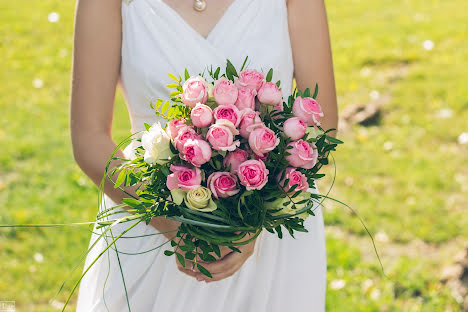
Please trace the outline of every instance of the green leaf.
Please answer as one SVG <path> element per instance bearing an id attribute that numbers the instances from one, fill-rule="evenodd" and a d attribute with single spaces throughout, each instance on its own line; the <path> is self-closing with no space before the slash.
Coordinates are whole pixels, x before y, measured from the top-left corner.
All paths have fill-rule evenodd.
<path id="1" fill-rule="evenodd" d="M 195 254 L 193 252 L 189 251 L 185 253 L 185 258 L 188 260 L 193 260 L 195 258 Z"/>
<path id="2" fill-rule="evenodd" d="M 187 80 L 191 77 L 190 76 L 187 69 L 185 67 L 185 80 Z"/>
<path id="3" fill-rule="evenodd" d="M 183 251 L 188 252 L 193 251 L 194 247 L 195 246 L 185 245 L 179 245 L 179 248 Z"/>
<path id="4" fill-rule="evenodd" d="M 236 252 L 241 253 L 241 251 L 237 248 L 233 246 L 229 246 L 230 249 Z"/>
<path id="5" fill-rule="evenodd" d="M 279 89 L 281 82 L 279 79 L 276 83 L 276 84 Z"/>
<path id="6" fill-rule="evenodd" d="M 248 57 L 247 55 L 244 61 L 240 70 L 241 72 L 243 70 L 245 66 L 248 59 Z"/>
<path id="7" fill-rule="evenodd" d="M 161 112 L 164 113 L 169 108 L 170 102 L 168 101 L 166 101 L 162 107 Z"/>
<path id="8" fill-rule="evenodd" d="M 149 131 L 149 130 L 151 126 L 152 125 L 147 124 L 149 123 L 144 123 L 144 125 L 147 131 Z"/>
<path id="9" fill-rule="evenodd" d="M 181 255 L 183 254 L 177 253 L 176 254 L 178 260 L 185 269 L 185 260 L 183 256 Z"/>
<path id="10" fill-rule="evenodd" d="M 178 78 L 175 77 L 177 76 L 172 75 L 174 74 L 168 73 L 169 77 L 177 82 L 180 82 Z"/>
<path id="11" fill-rule="evenodd" d="M 210 278 L 212 278 L 212 276 L 210 272 L 208 270 L 198 263 L 197 262 L 197 267 L 200 272 L 204 275 Z"/>
<path id="12" fill-rule="evenodd" d="M 271 82 L 273 74 L 273 68 L 271 68 L 268 72 L 266 77 L 266 81 L 269 82 Z"/>
<path id="13" fill-rule="evenodd" d="M 315 99 L 317 98 L 319 89 L 317 82 L 316 84 L 313 96 L 311 96 Z"/>
<path id="14" fill-rule="evenodd" d="M 230 74 L 233 76 L 238 77 L 237 71 L 236 70 L 232 63 L 228 60 L 227 61 L 227 70 L 229 70 Z"/>
<path id="15" fill-rule="evenodd" d="M 331 136 L 326 135 L 327 140 L 332 143 L 341 144 L 345 143 L 344 142 Z"/>
<path id="16" fill-rule="evenodd" d="M 305 96 L 303 97 L 310 97 L 310 89 L 309 88 L 305 88 L 307 89 L 305 90 L 303 95 Z"/>
<path id="17" fill-rule="evenodd" d="M 167 84 L 166 87 L 172 89 L 172 88 L 176 88 L 180 85 L 176 84 Z"/>
<path id="18" fill-rule="evenodd" d="M 213 255 L 209 254 L 199 254 L 201 259 L 206 262 L 212 262 L 216 261 L 216 259 Z"/>
<path id="19" fill-rule="evenodd" d="M 283 236 L 282 232 L 281 225 L 278 225 L 275 229 L 277 232 L 279 240 L 280 238 L 281 240 Z"/>
<path id="20" fill-rule="evenodd" d="M 165 250 L 164 253 L 164 255 L 168 256 L 172 256 L 174 253 L 174 251 L 169 250 Z"/>
<path id="21" fill-rule="evenodd" d="M 127 169 L 121 171 L 120 172 L 114 185 L 114 188 L 117 188 L 124 182 L 127 175 Z"/>
<path id="22" fill-rule="evenodd" d="M 137 200 L 132 198 L 125 198 L 121 200 L 123 201 L 122 202 L 127 205 L 131 207 L 135 207 L 139 205 L 140 205 L 140 201 Z"/>
<path id="23" fill-rule="evenodd" d="M 213 250 L 218 257 L 219 258 L 221 257 L 221 253 L 218 245 L 214 244 L 211 244 L 211 246 Z"/>
<path id="24" fill-rule="evenodd" d="M 220 67 L 218 67 L 215 72 L 214 75 L 214 77 L 217 81 L 218 79 L 218 78 L 220 71 Z"/>

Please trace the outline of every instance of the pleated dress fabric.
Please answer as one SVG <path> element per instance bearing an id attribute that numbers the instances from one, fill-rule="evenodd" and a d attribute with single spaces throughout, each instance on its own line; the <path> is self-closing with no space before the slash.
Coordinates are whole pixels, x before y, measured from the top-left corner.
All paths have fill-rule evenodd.
<path id="1" fill-rule="evenodd" d="M 171 247 L 167 244 L 160 248 L 154 249 L 165 242 L 166 238 L 149 225 L 139 224 L 117 241 L 118 258 L 114 247 L 110 248 L 87 272 L 80 284 L 77 307 L 78 312 L 110 311 L 163 312 L 195 311 L 218 312 L 325 311 L 326 267 L 325 234 L 321 209 L 317 203 L 314 215 L 304 221 L 309 233 L 296 233 L 294 240 L 286 231 L 282 240 L 265 230 L 257 240 L 254 253 L 235 275 L 218 282 L 208 283 L 200 282 L 180 272 L 173 257 L 164 256 L 163 251 Z M 169 99 L 167 84 L 172 83 L 167 73 L 183 74 L 186 67 L 191 75 L 202 73 L 207 77 L 207 65 L 224 66 L 228 58 L 238 69 L 248 55 L 248 68 L 266 71 L 274 69 L 273 81 L 280 80 L 284 98 L 291 94 L 293 71 L 293 62 L 288 27 L 286 0 L 233 0 L 222 17 L 206 38 L 193 29 L 177 12 L 161 0 L 125 0 L 122 4 L 122 37 L 121 82 L 131 122 L 132 132 L 144 130 L 144 123 L 165 122 L 154 114 L 148 103 L 158 98 Z M 108 237 L 97 241 L 98 235 L 92 234 L 89 247 L 93 247 L 85 260 L 85 269 L 91 264 L 112 239 Z M 112 231 L 114 238 L 132 223 L 116 225 Z M 105 195 L 99 210 L 117 205 Z M 123 152 L 131 158 L 133 145 L 129 145 Z"/>

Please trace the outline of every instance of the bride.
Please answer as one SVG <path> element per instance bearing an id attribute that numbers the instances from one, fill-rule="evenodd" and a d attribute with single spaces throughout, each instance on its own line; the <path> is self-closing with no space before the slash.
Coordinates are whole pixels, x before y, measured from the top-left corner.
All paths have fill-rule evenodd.
<path id="1" fill-rule="evenodd" d="M 325 115 L 321 123 L 325 129 L 337 127 L 337 108 L 329 37 L 324 0 L 78 0 L 76 15 L 71 105 L 71 132 L 75 159 L 84 172 L 99 186 L 106 163 L 116 145 L 112 140 L 111 129 L 115 91 L 118 84 L 122 87 L 128 109 L 133 132 L 144 129 L 144 122 L 151 124 L 160 120 L 148 105 L 152 98 L 169 98 L 165 84 L 171 83 L 167 73 L 182 73 L 185 67 L 192 74 L 203 73 L 206 65 L 221 66 L 228 58 L 239 69 L 245 57 L 249 57 L 248 67 L 263 70 L 273 67 L 275 81 L 280 79 L 284 98 L 291 94 L 293 75 L 300 90 L 320 84 L 319 100 Z M 185 269 L 171 257 L 164 256 L 163 250 L 171 247 L 150 250 L 170 239 L 178 224 L 172 221 L 155 217 L 149 225 L 140 224 L 127 234 L 129 238 L 118 240 L 117 248 L 111 249 L 93 265 L 81 282 L 76 311 L 172 311 L 325 311 L 326 257 L 323 219 L 320 207 L 316 207 L 316 216 L 309 217 L 304 224 L 310 233 L 297 233 L 296 238 L 285 237 L 281 240 L 266 231 L 254 242 L 241 247 L 242 253 L 223 250 L 223 259 L 204 265 L 214 275 L 210 280 L 199 272 Z M 116 206 L 126 196 L 109 182 L 105 186 L 105 196 L 101 206 Z M 106 241 L 100 239 L 88 254 L 85 264 L 86 269 L 106 246 Z M 120 157 L 131 157 L 132 145 L 119 152 Z M 90 247 L 96 242 L 97 235 L 92 233 Z"/>

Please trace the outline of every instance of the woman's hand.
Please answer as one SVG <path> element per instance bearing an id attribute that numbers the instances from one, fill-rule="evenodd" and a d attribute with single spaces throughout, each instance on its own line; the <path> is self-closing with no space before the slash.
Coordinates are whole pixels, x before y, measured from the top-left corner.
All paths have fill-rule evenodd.
<path id="1" fill-rule="evenodd" d="M 201 264 L 212 274 L 212 279 L 198 272 L 195 275 L 198 281 L 204 281 L 208 283 L 221 280 L 231 276 L 237 272 L 251 255 L 253 254 L 255 246 L 256 239 L 247 244 L 238 246 L 236 247 L 242 252 L 240 253 L 233 251 L 230 252 L 221 259 L 214 262 L 205 263 Z M 244 240 L 251 238 L 248 234 Z"/>
<path id="2" fill-rule="evenodd" d="M 196 266 L 193 261 L 185 259 L 185 267 L 178 261 L 176 256 L 176 261 L 179 271 L 180 271 L 186 274 L 195 278 L 199 281 L 200 281 L 204 280 L 198 275 L 200 274 Z M 218 258 L 220 259 L 215 262 L 211 262 L 212 263 L 215 263 L 223 259 L 228 255 L 233 252 L 230 248 L 223 246 L 219 246 L 221 256 Z M 209 262 L 206 262 L 202 261 L 198 256 L 197 258 L 197 263 L 199 263 L 205 267 L 205 268 L 211 263 Z M 178 247 L 174 247 L 174 249 L 176 248 Z"/>

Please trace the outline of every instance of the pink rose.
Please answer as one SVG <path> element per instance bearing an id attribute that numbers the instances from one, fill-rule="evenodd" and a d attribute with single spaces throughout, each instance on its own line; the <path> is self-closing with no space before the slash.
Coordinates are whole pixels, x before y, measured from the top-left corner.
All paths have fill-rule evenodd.
<path id="1" fill-rule="evenodd" d="M 167 133 L 171 138 L 173 140 L 177 137 L 178 133 L 181 128 L 187 127 L 187 124 L 185 124 L 186 120 L 184 119 L 178 120 L 180 119 L 173 119 L 169 121 L 168 124 L 166 131 Z"/>
<path id="2" fill-rule="evenodd" d="M 197 139 L 201 139 L 201 136 L 197 134 L 195 130 L 192 127 L 186 126 L 178 130 L 179 131 L 177 136 L 174 140 L 174 144 L 176 148 L 179 152 L 182 152 L 185 143 L 190 139 L 194 140 Z"/>
<path id="3" fill-rule="evenodd" d="M 220 151 L 234 151 L 240 144 L 239 140 L 234 141 L 234 136 L 239 133 L 233 126 L 230 122 L 226 122 L 225 120 L 221 120 L 215 124 L 211 125 L 207 133 L 206 138 L 214 149 Z"/>
<path id="4" fill-rule="evenodd" d="M 257 155 L 262 156 L 267 153 L 271 151 L 279 144 L 280 140 L 272 130 L 264 126 L 261 126 L 254 129 L 251 133 L 249 137 L 249 145 L 253 152 Z"/>
<path id="5" fill-rule="evenodd" d="M 300 172 L 296 170 L 296 168 L 289 167 L 284 171 L 286 171 L 284 177 L 281 181 L 279 181 L 280 185 L 285 189 L 283 190 L 287 192 L 295 185 L 297 185 L 294 191 L 294 193 L 297 191 L 306 191 L 309 187 L 306 176 Z M 281 172 L 278 176 L 278 181 L 281 177 L 282 173 Z M 288 184 L 286 186 L 285 184 L 286 180 L 288 180 Z"/>
<path id="6" fill-rule="evenodd" d="M 210 160 L 212 152 L 211 148 L 207 142 L 200 139 L 194 139 L 196 140 L 189 139 L 184 145 L 182 155 L 183 159 L 195 166 L 199 167 Z"/>
<path id="7" fill-rule="evenodd" d="M 282 102 L 282 92 L 281 92 L 276 84 L 272 82 L 265 82 L 262 86 L 258 91 L 257 97 L 260 102 L 260 103 L 270 105 L 276 105 Z"/>
<path id="8" fill-rule="evenodd" d="M 269 172 L 265 165 L 262 161 L 258 160 L 248 160 L 239 165 L 237 172 L 239 179 L 241 184 L 245 186 L 248 191 L 253 190 L 260 190 L 265 186 L 268 181 L 268 174 Z"/>
<path id="9" fill-rule="evenodd" d="M 241 119 L 241 113 L 237 107 L 233 105 L 221 105 L 217 107 L 213 110 L 214 117 L 217 121 L 223 119 L 230 121 L 236 128 L 239 124 Z"/>
<path id="10" fill-rule="evenodd" d="M 213 95 L 215 102 L 219 105 L 232 105 L 236 102 L 238 95 L 238 91 L 237 87 L 226 78 L 222 77 L 214 83 Z"/>
<path id="11" fill-rule="evenodd" d="M 195 127 L 200 128 L 206 127 L 210 125 L 212 123 L 213 119 L 213 113 L 211 108 L 205 104 L 197 103 L 195 107 L 192 109 L 191 113 L 191 117 L 192 123 Z"/>
<path id="12" fill-rule="evenodd" d="M 289 143 L 288 146 L 292 146 L 292 149 L 286 149 L 291 154 L 285 157 L 291 166 L 296 167 L 300 167 L 306 169 L 310 169 L 314 167 L 317 161 L 318 157 L 318 152 L 314 145 L 307 142 L 303 140 L 299 140 L 294 142 Z"/>
<path id="13" fill-rule="evenodd" d="M 257 93 L 255 89 L 249 89 L 245 88 L 247 89 L 240 89 L 238 93 L 238 97 L 235 106 L 241 111 L 244 109 L 248 108 L 254 110 L 255 108 L 255 97 Z"/>
<path id="14" fill-rule="evenodd" d="M 229 152 L 226 156 L 223 161 L 223 166 L 228 167 L 230 166 L 230 172 L 234 174 L 237 170 L 240 164 L 244 162 L 248 159 L 248 154 L 245 150 L 239 149 Z"/>
<path id="15" fill-rule="evenodd" d="M 201 170 L 198 168 L 191 169 L 184 166 L 179 166 L 171 165 L 170 169 L 173 173 L 168 176 L 166 184 L 169 190 L 177 189 L 179 188 L 188 191 L 192 189 L 197 189 L 201 184 L 202 179 L 201 176 Z"/>
<path id="16" fill-rule="evenodd" d="M 312 126 L 316 124 L 318 125 L 320 124 L 318 118 L 324 116 L 321 107 L 318 102 L 313 99 L 309 97 L 305 98 L 298 96 L 293 103 L 293 107 L 292 111 L 294 115 L 304 121 L 307 125 Z"/>
<path id="17" fill-rule="evenodd" d="M 285 121 L 283 126 L 284 132 L 285 135 L 293 140 L 298 140 L 304 136 L 306 132 L 307 128 L 307 126 L 305 122 L 299 118 L 297 117 L 292 117 L 294 118 L 290 118 Z"/>
<path id="18" fill-rule="evenodd" d="M 260 113 L 252 110 L 250 109 L 245 109 L 242 113 L 242 118 L 240 124 L 239 130 L 242 137 L 248 139 L 250 135 L 250 134 L 254 128 L 260 125 L 264 125 L 259 115 Z"/>
<path id="19" fill-rule="evenodd" d="M 198 103 L 206 104 L 209 94 L 208 85 L 202 76 L 196 76 L 188 79 L 183 85 L 183 91 L 181 95 L 181 99 L 184 104 L 192 108 Z"/>
<path id="20" fill-rule="evenodd" d="M 215 198 L 226 198 L 237 194 L 240 190 L 238 186 L 236 177 L 227 172 L 214 172 L 208 177 L 207 181 L 207 185 Z"/>
<path id="21" fill-rule="evenodd" d="M 258 91 L 262 85 L 264 81 L 264 77 L 263 73 L 258 72 L 255 70 L 251 70 L 247 69 L 240 72 L 239 75 L 238 79 L 235 80 L 235 85 L 240 89 L 249 89 L 253 90 Z"/>

